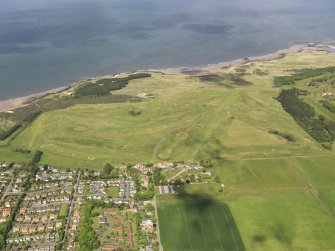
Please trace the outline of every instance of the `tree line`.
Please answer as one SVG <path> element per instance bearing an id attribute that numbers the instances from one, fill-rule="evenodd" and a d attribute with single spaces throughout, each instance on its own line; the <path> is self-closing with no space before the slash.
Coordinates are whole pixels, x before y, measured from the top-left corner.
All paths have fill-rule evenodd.
<path id="1" fill-rule="evenodd" d="M 151 77 L 151 74 L 147 73 L 136 73 L 123 78 L 108 78 L 99 80 L 95 83 L 90 83 L 90 82 L 85 85 L 84 85 L 76 90 L 74 95 L 75 97 L 92 96 L 103 96 L 110 95 L 112 91 L 119 90 L 127 86 L 129 81 L 134 79 L 145 78 Z"/>
<path id="2" fill-rule="evenodd" d="M 23 125 L 20 124 L 16 124 L 6 131 L 4 131 L 1 133 L 0 134 L 0 140 L 4 140 L 11 136 L 11 135 Z"/>
<path id="3" fill-rule="evenodd" d="M 335 74 L 335 67 L 324 67 L 326 68 L 312 69 L 305 69 L 297 70 L 295 74 L 288 76 L 283 76 L 275 77 L 274 82 L 275 86 L 292 85 L 294 85 L 296 82 L 297 81 L 306 79 L 319 76 L 327 73 Z"/>

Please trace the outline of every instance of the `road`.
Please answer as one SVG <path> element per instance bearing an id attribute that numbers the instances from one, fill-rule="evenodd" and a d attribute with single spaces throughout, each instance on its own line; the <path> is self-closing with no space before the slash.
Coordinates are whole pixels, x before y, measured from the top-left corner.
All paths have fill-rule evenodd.
<path id="1" fill-rule="evenodd" d="M 159 251 L 163 251 L 163 247 L 161 243 L 160 233 L 159 222 L 158 218 L 157 205 L 156 196 L 155 194 L 153 201 L 153 202 L 155 209 L 155 216 L 157 220 L 156 226 L 157 232 L 157 240 L 159 244 L 158 249 Z"/>
<path id="2" fill-rule="evenodd" d="M 5 197 L 10 194 L 8 191 L 11 187 L 13 182 L 13 178 L 12 177 L 8 186 L 7 185 L 0 199 L 0 203 L 2 203 Z M 17 194 L 16 192 L 15 194 Z"/>
<path id="3" fill-rule="evenodd" d="M 111 217 L 108 217 L 108 220 L 109 224 L 107 228 L 104 232 L 101 238 L 100 247 L 99 246 L 98 251 L 101 251 L 102 249 L 102 245 L 107 238 L 107 235 L 112 231 L 113 225 L 112 220 L 111 222 Z"/>
<path id="4" fill-rule="evenodd" d="M 78 172 L 77 181 L 74 187 L 74 192 L 69 209 L 69 214 L 68 212 L 67 220 L 66 224 L 63 238 L 60 243 L 63 244 L 66 239 L 67 234 L 69 226 L 70 221 L 72 217 L 72 213 L 74 202 L 77 196 L 77 192 L 80 179 L 80 172 Z M 61 248 L 64 249 L 64 246 Z"/>
<path id="5" fill-rule="evenodd" d="M 68 190 L 70 187 L 72 190 L 72 186 L 66 186 L 64 187 L 56 187 L 52 189 L 48 189 L 35 191 L 30 191 L 29 194 L 36 194 L 48 192 L 54 192 L 58 190 Z"/>

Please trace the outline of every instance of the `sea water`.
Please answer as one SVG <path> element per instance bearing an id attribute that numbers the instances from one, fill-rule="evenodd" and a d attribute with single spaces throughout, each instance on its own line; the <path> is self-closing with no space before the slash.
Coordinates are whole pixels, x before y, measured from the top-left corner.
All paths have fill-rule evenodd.
<path id="1" fill-rule="evenodd" d="M 245 57 L 265 54 L 288 47 L 300 41 L 331 40 L 335 39 L 335 0 L 236 0 L 232 1 L 224 0 L 59 0 L 55 1 L 37 0 L 12 0 L 10 1 L 0 1 L 0 100 L 26 95 L 65 85 L 72 82 L 95 76 L 142 69 L 179 67 L 186 66 L 200 66 Z"/>

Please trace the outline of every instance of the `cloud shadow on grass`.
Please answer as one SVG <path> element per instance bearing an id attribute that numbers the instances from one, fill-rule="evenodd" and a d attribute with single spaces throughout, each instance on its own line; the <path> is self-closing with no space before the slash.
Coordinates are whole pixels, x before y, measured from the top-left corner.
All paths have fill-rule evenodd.
<path id="1" fill-rule="evenodd" d="M 204 191 L 198 192 L 188 192 L 186 188 L 190 185 L 181 185 L 175 188 L 177 192 L 176 196 L 183 206 L 187 219 L 186 221 L 192 229 L 196 231 L 198 236 L 202 236 L 205 234 L 212 234 L 210 233 L 204 233 L 204 224 L 206 224 L 205 229 L 208 229 L 208 224 L 215 229 L 219 225 L 220 231 L 216 230 L 217 234 L 224 232 L 227 233 L 225 237 L 218 236 L 218 243 L 222 241 L 223 248 L 229 250 L 235 250 L 244 251 L 245 247 L 232 214 L 227 203 L 218 200 L 212 195 Z M 207 220 L 210 219 L 209 221 L 201 221 L 202 218 Z M 218 204 L 220 209 L 219 214 L 218 213 Z M 218 190 L 220 188 L 218 183 Z"/>
<path id="2" fill-rule="evenodd" d="M 238 86 L 242 87 L 243 86 L 251 86 L 252 84 L 251 82 L 244 79 L 238 74 L 234 74 L 231 73 L 227 74 L 221 74 L 223 75 L 215 74 L 210 74 L 197 77 L 202 81 L 202 82 L 210 84 L 213 84 L 226 87 L 227 88 L 233 88 Z"/>

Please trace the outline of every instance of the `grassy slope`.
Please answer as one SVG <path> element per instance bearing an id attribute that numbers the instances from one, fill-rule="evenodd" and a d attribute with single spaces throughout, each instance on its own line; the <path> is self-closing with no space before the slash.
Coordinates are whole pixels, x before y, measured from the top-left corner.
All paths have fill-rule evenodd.
<path id="1" fill-rule="evenodd" d="M 191 77 L 154 74 L 152 78 L 131 81 L 127 88 L 120 90 L 117 94 L 136 95 L 145 91 L 155 96 L 140 103 L 89 105 L 79 105 L 66 109 L 43 114 L 32 126 L 20 133 L 9 145 L 37 150 L 41 148 L 44 152 L 42 162 L 65 167 L 101 168 L 105 162 L 124 162 L 172 160 L 180 160 L 191 161 L 209 157 L 224 157 L 225 160 L 217 160 L 215 168 L 222 182 L 226 184 L 226 190 L 224 194 L 218 192 L 218 184 L 213 184 L 187 187 L 188 193 L 193 194 L 205 193 L 217 201 L 225 201 L 229 206 L 247 250 L 335 250 L 335 227 L 334 223 L 335 207 L 335 189 L 333 183 L 335 173 L 332 168 L 335 164 L 334 151 L 326 151 L 298 126 L 273 97 L 277 96 L 279 90 L 272 86 L 274 75 L 288 75 L 290 70 L 309 67 L 334 65 L 335 55 L 322 52 L 310 52 L 289 56 L 283 59 L 269 62 L 254 63 L 246 68 L 248 75 L 259 69 L 269 74 L 262 76 L 255 74 L 243 76 L 251 85 L 243 86 L 206 82 Z M 297 142 L 289 143 L 281 138 L 267 133 L 271 128 L 292 134 Z M 13 154 L 4 148 L 0 148 L 0 157 L 14 158 Z M 127 112 L 133 108 L 142 111 L 142 115 L 135 117 L 129 116 Z M 176 197 L 167 197 L 173 202 Z M 167 199 L 159 197 L 161 201 Z"/>

